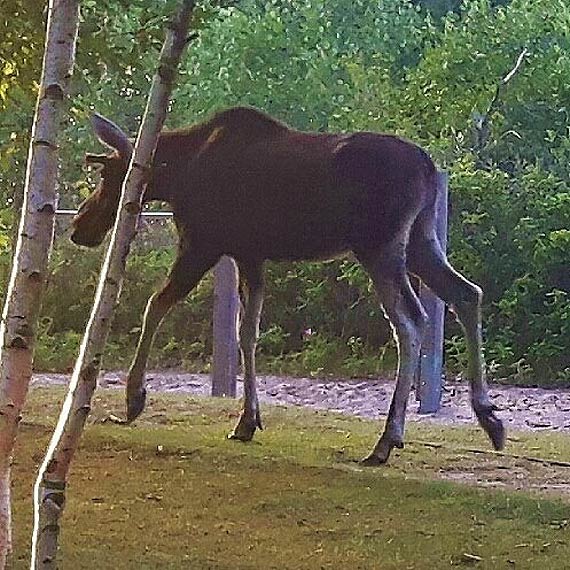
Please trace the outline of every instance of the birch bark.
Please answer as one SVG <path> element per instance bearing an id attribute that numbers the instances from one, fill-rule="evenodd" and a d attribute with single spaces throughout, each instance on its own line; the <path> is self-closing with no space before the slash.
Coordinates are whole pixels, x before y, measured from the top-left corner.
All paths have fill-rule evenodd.
<path id="1" fill-rule="evenodd" d="M 32 373 L 32 362 L 37 320 L 40 312 L 42 294 L 46 283 L 47 267 L 53 239 L 58 157 L 57 139 L 74 61 L 79 19 L 79 0 L 49 0 L 43 66 L 30 142 L 24 192 L 10 278 L 0 326 L 0 568 L 4 568 L 11 548 L 10 470 L 13 450 L 23 407 Z"/>
<path id="2" fill-rule="evenodd" d="M 34 527 L 32 541 L 32 570 L 40 569 L 44 570 L 56 568 L 56 558 L 61 515 L 64 507 L 66 482 L 71 462 L 78 445 L 90 408 L 92 395 L 95 389 L 104 347 L 124 276 L 126 260 L 136 229 L 146 177 L 164 120 L 179 61 L 186 43 L 190 17 L 196 1 L 183 0 L 171 21 L 160 56 L 158 69 L 154 77 L 129 169 L 123 186 L 116 219 L 109 246 L 102 269 L 92 311 L 90 316 L 62 411 L 36 482 L 34 493 Z"/>

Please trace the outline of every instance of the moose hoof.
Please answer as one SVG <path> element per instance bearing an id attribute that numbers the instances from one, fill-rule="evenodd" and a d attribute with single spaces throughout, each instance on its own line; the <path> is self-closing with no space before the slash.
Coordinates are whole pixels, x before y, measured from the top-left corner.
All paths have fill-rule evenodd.
<path id="1" fill-rule="evenodd" d="M 134 393 L 127 393 L 127 423 L 131 423 L 133 421 L 141 414 L 145 407 L 146 399 L 146 390 L 147 389 L 143 388 Z"/>
<path id="2" fill-rule="evenodd" d="M 480 425 L 485 431 L 489 437 L 495 450 L 499 451 L 504 448 L 506 436 L 506 432 L 503 423 L 494 413 L 496 409 L 494 406 L 491 405 L 474 409 Z"/>
<path id="3" fill-rule="evenodd" d="M 372 452 L 360 461 L 361 465 L 373 467 L 383 465 L 388 462 L 392 449 L 395 448 L 404 449 L 404 444 L 401 439 L 391 438 L 386 438 L 382 437 Z"/>
<path id="4" fill-rule="evenodd" d="M 242 413 L 239 420 L 234 429 L 228 436 L 228 439 L 237 440 L 245 442 L 251 441 L 257 428 L 263 430 L 259 414 L 253 417 Z"/>
<path id="5" fill-rule="evenodd" d="M 374 453 L 372 453 L 367 456 L 363 458 L 360 462 L 361 465 L 367 467 L 374 467 L 378 466 L 383 465 L 387 462 L 389 455 L 384 457 L 379 456 Z"/>

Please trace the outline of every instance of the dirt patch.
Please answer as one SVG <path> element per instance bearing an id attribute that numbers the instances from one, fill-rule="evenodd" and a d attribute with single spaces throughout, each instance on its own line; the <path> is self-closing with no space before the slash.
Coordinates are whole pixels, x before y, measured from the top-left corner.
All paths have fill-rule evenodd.
<path id="1" fill-rule="evenodd" d="M 534 491 L 554 496 L 567 495 L 570 490 L 570 469 L 544 463 L 539 463 L 522 458 L 510 457 L 506 454 L 502 456 L 490 454 L 471 456 L 465 453 L 457 456 L 455 462 L 449 461 L 443 461 L 437 475 L 441 479 L 475 485 L 480 487 Z"/>
<path id="2" fill-rule="evenodd" d="M 266 376 L 260 376 L 258 386 L 260 401 L 271 404 L 300 406 L 331 411 L 371 419 L 384 418 L 388 412 L 394 382 L 386 380 L 339 380 Z M 493 385 L 490 390 L 492 402 L 500 408 L 499 415 L 509 430 L 570 432 L 570 391 L 512 387 Z M 468 387 L 462 384 L 453 384 L 444 388 L 440 411 L 436 414 L 421 415 L 416 412 L 417 404 L 414 393 L 410 394 L 408 420 L 418 422 L 425 422 L 446 425 L 466 425 L 476 423 L 470 406 Z M 209 375 L 159 371 L 152 371 L 147 374 L 147 384 L 150 392 L 185 393 L 207 397 L 210 393 L 210 380 Z M 32 385 L 65 385 L 69 380 L 69 376 L 60 374 L 35 374 Z M 101 387 L 122 387 L 124 383 L 124 372 L 107 372 L 100 377 L 99 383 Z M 242 392 L 242 383 L 238 380 L 238 397 Z"/>

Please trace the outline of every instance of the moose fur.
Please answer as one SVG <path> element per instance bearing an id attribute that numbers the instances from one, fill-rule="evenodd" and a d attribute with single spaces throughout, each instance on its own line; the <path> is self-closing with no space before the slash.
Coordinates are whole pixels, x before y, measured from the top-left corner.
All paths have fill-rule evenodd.
<path id="1" fill-rule="evenodd" d="M 426 314 L 411 285 L 408 274 L 416 275 L 453 309 L 465 331 L 469 360 L 467 373 L 474 412 L 497 450 L 504 446 L 504 428 L 488 398 L 482 353 L 480 304 L 483 292 L 449 265 L 435 232 L 436 169 L 430 157 L 419 147 L 396 136 L 366 132 L 331 134 L 299 132 L 255 109 L 238 107 L 220 112 L 207 121 L 188 128 L 161 133 L 143 200 L 160 200 L 170 203 L 179 235 L 179 253 L 164 288 L 150 297 L 137 350 L 127 378 L 128 420 L 137 418 L 145 404 L 144 372 L 154 333 L 168 310 L 191 291 L 223 254 L 235 258 L 243 285 L 244 314 L 241 322 L 240 339 L 244 369 L 244 409 L 231 437 L 249 441 L 261 423 L 255 380 L 255 352 L 263 295 L 263 265 L 266 260 L 290 261 L 327 258 L 351 251 L 369 274 L 398 342 L 399 362 L 396 385 L 384 432 L 364 463 L 385 463 L 394 447 L 403 447 L 406 404 L 417 367 Z M 85 201 L 73 222 L 72 240 L 79 245 L 94 246 L 101 243 L 115 219 L 120 192 L 133 148 L 126 134 L 111 121 L 97 115 L 92 123 L 99 139 L 114 151 L 107 155 L 87 155 L 88 162 L 102 165 L 101 180 L 95 192 Z"/>

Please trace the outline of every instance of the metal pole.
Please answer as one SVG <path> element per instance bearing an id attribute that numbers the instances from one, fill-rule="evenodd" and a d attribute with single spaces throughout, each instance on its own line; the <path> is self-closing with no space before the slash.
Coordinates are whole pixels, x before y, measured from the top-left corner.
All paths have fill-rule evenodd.
<path id="1" fill-rule="evenodd" d="M 429 321 L 421 347 L 419 370 L 419 388 L 418 392 L 420 403 L 418 412 L 423 414 L 434 413 L 439 410 L 441 400 L 442 386 L 444 327 L 445 303 L 430 291 L 425 285 L 421 284 L 420 289 L 420 299 L 429 317 Z M 448 176 L 447 172 L 438 172 L 438 189 L 436 203 L 436 220 L 437 234 L 444 252 L 447 247 L 447 228 Z"/>
<path id="2" fill-rule="evenodd" d="M 236 397 L 236 384 L 238 364 L 238 335 L 237 330 L 239 310 L 238 277 L 236 264 L 232 258 L 224 256 L 217 264 L 214 271 L 213 346 L 212 384 L 211 396 Z"/>

